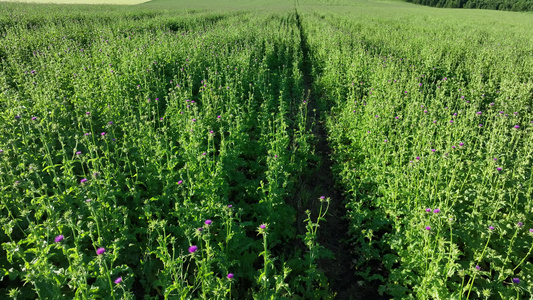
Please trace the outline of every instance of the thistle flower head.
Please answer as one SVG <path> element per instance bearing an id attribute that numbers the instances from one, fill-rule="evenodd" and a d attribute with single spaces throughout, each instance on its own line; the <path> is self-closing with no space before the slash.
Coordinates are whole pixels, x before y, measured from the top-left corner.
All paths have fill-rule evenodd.
<path id="1" fill-rule="evenodd" d="M 64 237 L 63 235 L 59 235 L 55 237 L 54 241 L 57 243 L 61 242 L 64 238 Z"/>
<path id="2" fill-rule="evenodd" d="M 199 248 L 195 245 L 193 245 L 188 248 L 189 253 L 191 253 L 191 254 L 197 251 L 198 249 Z"/>
<path id="3" fill-rule="evenodd" d="M 101 255 L 105 252 L 105 248 L 101 247 L 96 250 L 97 255 Z"/>

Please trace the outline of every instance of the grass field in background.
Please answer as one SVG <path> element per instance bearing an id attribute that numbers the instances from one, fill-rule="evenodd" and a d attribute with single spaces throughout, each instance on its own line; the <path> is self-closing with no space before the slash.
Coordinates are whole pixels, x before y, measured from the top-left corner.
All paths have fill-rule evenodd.
<path id="1" fill-rule="evenodd" d="M 143 1 L 145 0 L 15 0 L 1 0 L 0 2 L 13 2 L 43 4 L 43 3 L 62 4 L 82 4 L 103 5 L 134 5 L 146 2 L 149 0 Z"/>

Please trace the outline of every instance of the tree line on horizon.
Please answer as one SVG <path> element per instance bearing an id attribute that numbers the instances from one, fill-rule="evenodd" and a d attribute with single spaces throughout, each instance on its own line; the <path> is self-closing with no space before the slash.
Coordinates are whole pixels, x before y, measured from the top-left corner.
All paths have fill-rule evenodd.
<path id="1" fill-rule="evenodd" d="M 456 8 L 479 9 L 504 10 L 505 11 L 533 11 L 533 1 L 529 0 L 406 0 L 407 2 L 429 6 L 441 8 Z"/>

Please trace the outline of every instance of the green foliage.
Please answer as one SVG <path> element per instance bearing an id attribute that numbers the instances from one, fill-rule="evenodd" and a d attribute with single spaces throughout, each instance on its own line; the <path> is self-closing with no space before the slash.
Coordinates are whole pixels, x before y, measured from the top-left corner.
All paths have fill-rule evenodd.
<path id="1" fill-rule="evenodd" d="M 501 12 L 435 10 L 397 2 L 344 1 L 235 2 L 225 8 L 225 2 L 193 4 L 177 1 L 158 0 L 133 7 L 0 4 L 0 230 L 2 296 L 17 299 L 136 299 L 330 299 L 335 296 L 320 266 L 336 256 L 318 242 L 331 202 L 344 200 L 323 198 L 317 207 L 304 207 L 314 195 L 297 195 L 299 181 L 310 177 L 328 157 L 318 157 L 314 125 L 327 127 L 329 145 L 326 154 L 331 156 L 336 183 L 345 193 L 346 219 L 349 223 L 352 268 L 362 286 L 379 286 L 380 293 L 399 299 L 528 298 L 532 293 L 533 190 L 532 173 L 533 22 L 530 15 Z M 440 6 L 458 5 L 440 2 Z"/>
<path id="2" fill-rule="evenodd" d="M 304 256 L 286 245 L 300 240 L 293 226 L 296 213 L 289 203 L 295 182 L 306 170 L 306 160 L 312 147 L 302 89 L 300 37 L 293 12 L 268 12 L 257 14 L 251 11 L 168 11 L 156 5 L 118 8 L 50 6 L 3 5 L 1 14 L 0 117 L 0 194 L 3 219 L 1 267 L 9 294 L 14 298 L 165 298 L 239 299 L 268 296 L 278 299 L 303 293 L 291 290 L 288 282 L 307 274 L 297 261 Z M 260 223 L 268 223 L 269 245 L 252 234 Z M 264 256 L 264 268 L 256 268 Z M 327 284 L 317 289 L 327 292 Z"/>
<path id="3" fill-rule="evenodd" d="M 398 299 L 436 299 L 487 298 L 518 299 L 530 297 L 533 287 L 525 261 L 531 261 L 529 250 L 532 244 L 532 175 L 531 171 L 533 115 L 531 111 L 533 84 L 530 27 L 521 32 L 506 31 L 497 23 L 480 30 L 478 25 L 446 12 L 435 13 L 431 20 L 419 10 L 397 10 L 394 14 L 371 7 L 344 12 L 333 7 L 319 13 L 309 8 L 302 18 L 313 58 L 316 89 L 323 91 L 323 98 L 332 108 L 327 120 L 337 179 L 349 193 L 350 198 L 346 205 L 351 226 L 356 272 L 361 279 L 381 285 L 380 292 Z M 509 25 L 532 21 L 525 16 Z M 512 278 L 519 278 L 521 283 L 514 283 Z M 485 296 L 489 290 L 493 296 Z"/>

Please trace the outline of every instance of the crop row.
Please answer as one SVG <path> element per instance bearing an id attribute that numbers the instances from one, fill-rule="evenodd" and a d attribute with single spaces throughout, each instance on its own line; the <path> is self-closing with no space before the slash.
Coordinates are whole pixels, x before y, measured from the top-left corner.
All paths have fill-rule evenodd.
<path id="1" fill-rule="evenodd" d="M 289 203 L 297 181 L 307 173 L 307 159 L 315 159 L 302 84 L 300 37 L 293 13 L 191 12 L 176 15 L 172 13 L 135 11 L 96 11 L 92 14 L 51 10 L 49 15 L 40 13 L 38 5 L 26 12 L 15 6 L 2 17 L 0 92 L 0 191 L 2 222 L 0 265 L 7 295 L 18 299 L 95 298 L 199 298 L 208 299 L 288 297 L 294 295 L 319 298 L 328 296 L 325 278 L 317 269 L 316 217 L 307 219 L 307 234 L 295 230 L 296 211 Z"/>
<path id="2" fill-rule="evenodd" d="M 507 33 L 505 37 L 495 33 L 502 28 L 487 27 L 484 35 L 474 34 L 477 24 L 464 24 L 462 29 L 441 17 L 428 23 L 400 14 L 386 18 L 386 13 L 353 12 L 345 15 L 333 10 L 319 12 L 309 9 L 304 16 L 304 27 L 313 58 L 315 89 L 322 93 L 324 102 L 331 110 L 327 123 L 338 182 L 347 193 L 348 218 L 350 222 L 355 266 L 360 277 L 380 284 L 380 292 L 401 299 L 459 299 L 463 298 L 518 299 L 532 296 L 533 261 L 530 255 L 533 247 L 533 176 L 531 171 L 533 152 L 533 114 L 531 110 L 533 86 L 531 41 L 525 33 Z"/>

